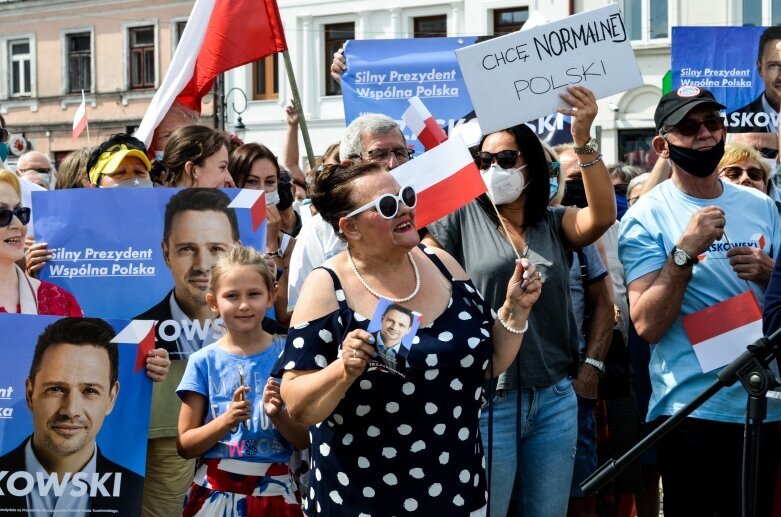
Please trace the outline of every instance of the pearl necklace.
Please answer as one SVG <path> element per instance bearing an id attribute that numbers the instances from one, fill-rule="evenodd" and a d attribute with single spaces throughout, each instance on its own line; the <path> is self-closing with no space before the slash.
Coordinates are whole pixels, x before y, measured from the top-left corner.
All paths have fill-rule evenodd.
<path id="1" fill-rule="evenodd" d="M 417 295 L 420 288 L 420 280 L 419 271 L 414 259 L 411 251 L 407 254 L 414 271 L 415 277 L 415 288 L 411 294 L 402 298 L 395 298 L 382 295 L 369 286 L 359 272 L 349 249 L 346 251 L 352 267 L 352 270 L 362 285 L 368 292 L 377 298 L 384 298 L 395 303 L 403 303 L 409 301 Z"/>

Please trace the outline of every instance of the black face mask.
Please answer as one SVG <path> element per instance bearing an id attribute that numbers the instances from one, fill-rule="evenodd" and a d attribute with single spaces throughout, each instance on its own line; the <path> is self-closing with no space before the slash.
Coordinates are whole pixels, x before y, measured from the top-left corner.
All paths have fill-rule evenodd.
<path id="1" fill-rule="evenodd" d="M 278 210 L 286 210 L 291 206 L 294 200 L 292 190 L 292 186 L 289 177 L 285 174 L 280 174 L 278 185 L 279 202 L 277 206 Z"/>
<path id="2" fill-rule="evenodd" d="M 716 167 L 723 156 L 725 145 L 723 137 L 722 140 L 708 150 L 695 150 L 674 145 L 668 142 L 668 147 L 670 155 L 670 159 L 678 166 L 690 174 L 697 177 L 706 177 L 715 172 Z"/>
<path id="3" fill-rule="evenodd" d="M 562 200 L 562 205 L 567 206 L 576 206 L 580 208 L 584 208 L 588 206 L 588 203 L 586 197 L 584 185 L 582 179 L 575 179 L 571 180 L 567 180 L 564 198 Z"/>

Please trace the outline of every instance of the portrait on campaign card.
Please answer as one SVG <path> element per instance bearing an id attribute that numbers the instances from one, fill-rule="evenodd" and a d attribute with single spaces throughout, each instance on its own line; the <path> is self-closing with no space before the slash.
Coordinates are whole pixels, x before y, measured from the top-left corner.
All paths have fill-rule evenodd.
<path id="1" fill-rule="evenodd" d="M 421 315 L 387 299 L 381 298 L 367 329 L 375 339 L 376 356 L 369 361 L 369 370 L 376 368 L 403 376 L 406 368 L 406 356 L 413 345 L 413 341 L 421 320 Z"/>

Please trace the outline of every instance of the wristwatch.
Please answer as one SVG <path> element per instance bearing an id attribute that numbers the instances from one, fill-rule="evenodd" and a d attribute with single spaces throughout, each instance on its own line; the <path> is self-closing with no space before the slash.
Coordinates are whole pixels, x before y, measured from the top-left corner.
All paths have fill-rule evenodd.
<path id="1" fill-rule="evenodd" d="M 671 256 L 675 265 L 683 268 L 690 267 L 698 263 L 699 259 L 697 257 L 691 258 L 684 250 L 680 249 L 676 246 L 674 246 L 671 252 Z"/>
<path id="2" fill-rule="evenodd" d="M 598 141 L 594 138 L 590 138 L 585 145 L 581 146 L 574 145 L 573 150 L 576 154 L 588 154 L 597 153 L 599 149 L 599 145 Z"/>
<path id="3" fill-rule="evenodd" d="M 604 376 L 606 372 L 605 364 L 601 361 L 591 358 L 585 358 L 584 363 L 592 366 L 598 370 L 600 376 Z"/>
<path id="4" fill-rule="evenodd" d="M 266 254 L 271 257 L 274 258 L 282 258 L 283 256 L 283 254 L 281 248 L 275 251 L 269 252 L 267 250 Z"/>

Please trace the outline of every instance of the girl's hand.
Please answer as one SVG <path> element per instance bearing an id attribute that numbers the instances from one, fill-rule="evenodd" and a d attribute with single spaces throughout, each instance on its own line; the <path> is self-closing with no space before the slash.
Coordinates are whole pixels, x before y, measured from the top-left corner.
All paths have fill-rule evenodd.
<path id="1" fill-rule="evenodd" d="M 239 386 L 233 394 L 233 400 L 228 406 L 227 411 L 220 416 L 224 421 L 228 429 L 232 428 L 236 426 L 242 421 L 247 420 L 251 418 L 251 401 L 246 399 L 246 395 L 250 392 L 250 387 L 246 386 Z"/>
<path id="2" fill-rule="evenodd" d="M 147 375 L 155 382 L 162 382 L 166 378 L 171 362 L 169 356 L 168 351 L 162 348 L 158 348 L 149 351 L 146 360 L 146 365 Z"/>
<path id="3" fill-rule="evenodd" d="M 508 284 L 507 295 L 506 299 L 510 306 L 526 310 L 530 309 L 538 299 L 541 293 L 542 277 L 540 273 L 536 271 L 536 266 L 527 259 L 523 258 L 516 262 L 516 268 Z"/>
<path id="4" fill-rule="evenodd" d="M 367 366 L 370 359 L 376 354 L 375 343 L 375 338 L 367 331 L 360 329 L 356 329 L 348 333 L 342 344 L 342 354 L 341 358 L 343 362 L 346 375 L 350 378 L 354 379 L 361 375 Z"/>
<path id="5" fill-rule="evenodd" d="M 281 412 L 283 403 L 280 394 L 280 381 L 270 376 L 264 388 L 263 397 L 264 410 L 269 417 L 273 417 Z"/>
<path id="6" fill-rule="evenodd" d="M 581 146 L 586 144 L 590 137 L 590 129 L 598 111 L 596 100 L 592 92 L 588 89 L 582 86 L 569 86 L 566 93 L 559 94 L 562 99 L 573 107 L 569 108 L 561 108 L 557 110 L 558 112 L 572 117 L 571 128 L 571 132 L 575 145 Z"/>

